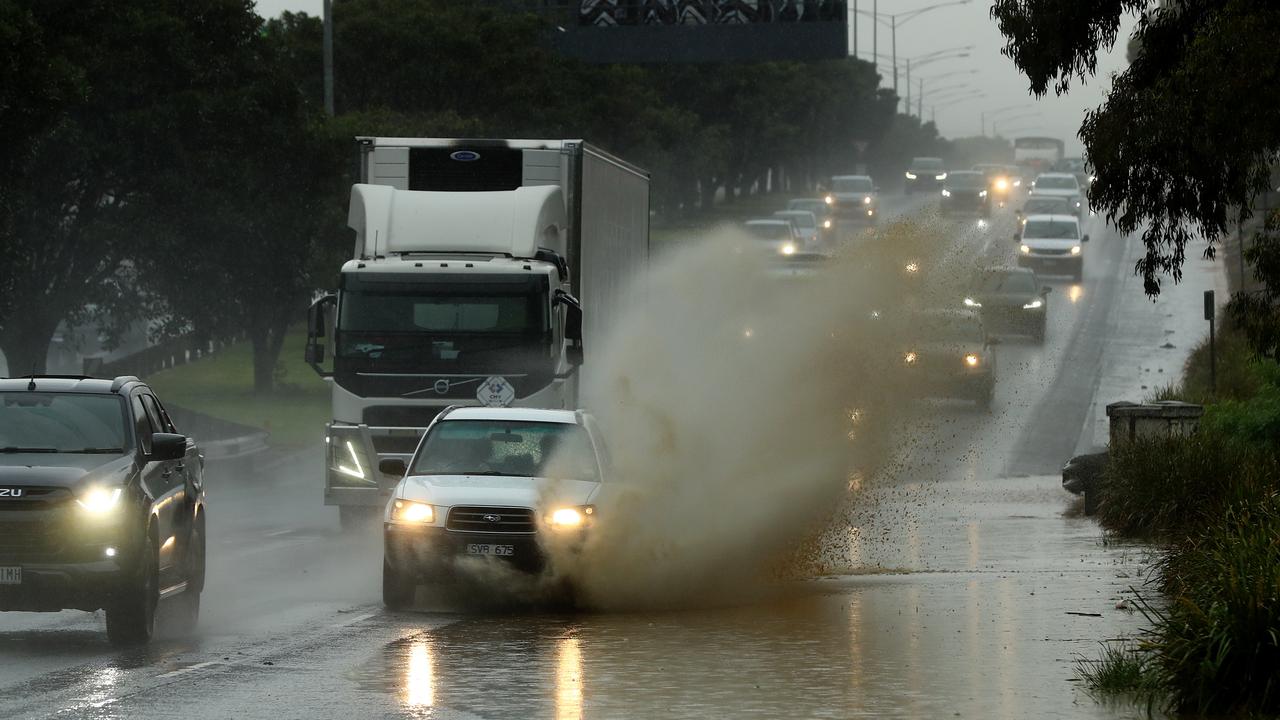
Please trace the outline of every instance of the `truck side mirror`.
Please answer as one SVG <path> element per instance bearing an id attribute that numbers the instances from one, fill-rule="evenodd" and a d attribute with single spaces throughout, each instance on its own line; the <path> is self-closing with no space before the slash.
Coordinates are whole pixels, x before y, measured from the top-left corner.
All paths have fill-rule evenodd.
<path id="1" fill-rule="evenodd" d="M 328 307 L 337 305 L 337 295 L 327 294 L 314 301 L 308 309 L 307 326 L 307 338 L 304 353 L 304 361 L 312 367 L 321 377 L 328 377 L 332 375 L 321 367 L 325 360 L 325 345 L 318 339 L 326 336 L 329 322 Z"/>
<path id="2" fill-rule="evenodd" d="M 304 350 L 304 360 L 307 364 L 314 365 L 321 365 L 324 361 L 325 344 L 319 342 L 309 341 Z"/>
<path id="3" fill-rule="evenodd" d="M 1090 239 L 1088 234 L 1084 234 L 1081 240 L 1082 243 L 1086 243 L 1089 242 L 1089 238 Z"/>
<path id="4" fill-rule="evenodd" d="M 566 315 L 564 335 L 566 339 L 580 343 L 583 338 L 583 312 L 581 304 L 574 296 L 559 289 L 555 296 L 555 303 L 566 305 Z"/>

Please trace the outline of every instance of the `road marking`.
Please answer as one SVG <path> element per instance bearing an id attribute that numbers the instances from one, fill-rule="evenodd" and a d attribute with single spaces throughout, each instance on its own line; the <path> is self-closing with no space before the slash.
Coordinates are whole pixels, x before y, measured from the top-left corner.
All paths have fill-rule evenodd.
<path id="1" fill-rule="evenodd" d="M 379 613 L 376 612 L 370 612 L 356 616 L 331 625 L 330 627 L 335 629 L 349 626 L 373 617 Z"/>

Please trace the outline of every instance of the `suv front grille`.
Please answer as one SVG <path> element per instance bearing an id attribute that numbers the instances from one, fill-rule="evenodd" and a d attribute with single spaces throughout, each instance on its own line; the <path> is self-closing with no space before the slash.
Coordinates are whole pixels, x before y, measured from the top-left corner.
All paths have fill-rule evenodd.
<path id="1" fill-rule="evenodd" d="M 1054 255 L 1052 256 L 1066 255 L 1070 255 L 1070 249 L 1047 249 L 1033 248 L 1032 251 L 1037 254 L 1042 255 Z"/>
<path id="2" fill-rule="evenodd" d="M 0 514 L 0 559 L 9 558 L 20 558 L 30 560 L 36 560 L 58 554 L 62 548 L 63 535 L 55 526 L 43 521 L 5 519 L 4 514 Z"/>
<path id="3" fill-rule="evenodd" d="M 448 515 L 446 526 L 448 530 L 454 531 L 499 534 L 534 534 L 536 530 L 533 510 L 525 508 L 458 506 L 451 509 Z"/>

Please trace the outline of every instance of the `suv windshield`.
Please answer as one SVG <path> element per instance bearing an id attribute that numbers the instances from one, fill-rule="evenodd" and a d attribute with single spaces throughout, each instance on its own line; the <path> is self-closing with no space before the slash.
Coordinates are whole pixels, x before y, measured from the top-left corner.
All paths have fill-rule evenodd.
<path id="1" fill-rule="evenodd" d="M 576 424 L 485 420 L 451 420 L 438 423 L 429 432 L 415 456 L 410 475 L 490 475 L 599 481 L 599 472 L 589 436 L 584 428 Z"/>
<path id="2" fill-rule="evenodd" d="M 869 193 L 874 190 L 874 183 L 868 178 L 849 178 L 841 177 L 833 179 L 833 189 L 835 192 L 850 193 L 857 193 L 862 192 Z"/>
<path id="3" fill-rule="evenodd" d="M 1024 214 L 1043 214 L 1062 213 L 1066 214 L 1068 206 L 1067 201 L 1061 198 L 1033 198 L 1028 199 L 1023 209 Z"/>
<path id="4" fill-rule="evenodd" d="M 1054 220 L 1031 220 L 1025 225 L 1023 233 L 1023 239 L 1051 239 L 1074 240 L 1079 238 L 1078 224 L 1069 220 L 1058 221 Z"/>
<path id="5" fill-rule="evenodd" d="M 985 189 L 987 182 L 986 176 L 978 172 L 965 171 L 963 172 L 953 172 L 948 175 L 945 186 L 950 189 Z"/>
<path id="6" fill-rule="evenodd" d="M 984 274 L 980 287 L 980 292 L 985 293 L 1012 294 L 1019 295 L 1026 294 L 1035 294 L 1036 286 L 1034 275 L 1028 272 L 989 272 Z"/>
<path id="7" fill-rule="evenodd" d="M 944 166 L 941 158 L 914 158 L 911 164 L 911 170 L 930 171 L 942 171 Z"/>
<path id="8" fill-rule="evenodd" d="M 1042 176 L 1036 180 L 1036 189 L 1063 189 L 1078 190 L 1079 186 L 1077 180 L 1072 176 Z"/>
<path id="9" fill-rule="evenodd" d="M 786 221 L 779 221 L 776 223 L 765 223 L 749 224 L 745 226 L 748 233 L 758 238 L 769 240 L 784 240 L 790 238 L 790 232 Z"/>
<path id="10" fill-rule="evenodd" d="M 131 446 L 126 411 L 122 398 L 116 395 L 67 393 L 5 392 L 0 394 L 0 452 L 94 453 L 122 453 Z"/>

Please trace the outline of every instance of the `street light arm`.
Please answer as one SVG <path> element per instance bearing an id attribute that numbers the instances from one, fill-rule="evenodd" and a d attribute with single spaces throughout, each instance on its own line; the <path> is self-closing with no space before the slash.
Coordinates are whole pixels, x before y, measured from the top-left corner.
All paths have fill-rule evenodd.
<path id="1" fill-rule="evenodd" d="M 939 9 L 952 6 L 969 4 L 972 0 L 952 0 L 954 1 L 941 3 L 910 11 L 900 13 L 896 14 L 904 19 L 896 21 L 898 26 L 904 25 L 904 23 L 928 12 Z"/>

